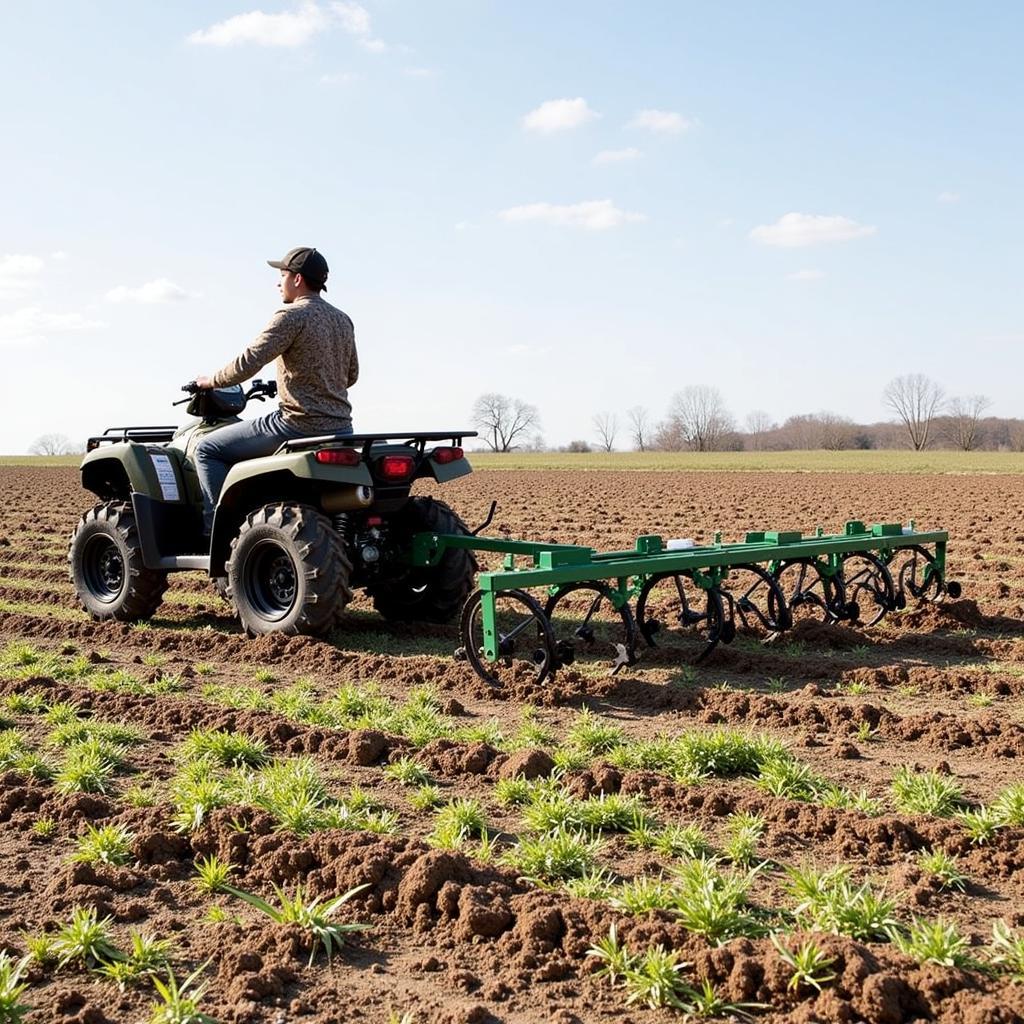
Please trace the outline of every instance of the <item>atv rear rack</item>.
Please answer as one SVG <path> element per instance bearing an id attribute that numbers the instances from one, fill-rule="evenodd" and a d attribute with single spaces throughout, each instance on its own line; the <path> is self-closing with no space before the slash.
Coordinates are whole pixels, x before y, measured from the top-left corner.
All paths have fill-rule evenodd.
<path id="1" fill-rule="evenodd" d="M 461 447 L 464 438 L 477 437 L 477 431 L 459 430 L 458 431 L 365 433 L 361 434 L 330 434 L 296 439 L 284 442 L 275 454 L 300 452 L 338 444 L 350 447 L 362 447 L 362 456 L 368 455 L 373 444 L 390 441 L 398 441 L 417 450 L 420 455 L 425 451 L 427 442 L 450 441 L 453 446 Z"/>

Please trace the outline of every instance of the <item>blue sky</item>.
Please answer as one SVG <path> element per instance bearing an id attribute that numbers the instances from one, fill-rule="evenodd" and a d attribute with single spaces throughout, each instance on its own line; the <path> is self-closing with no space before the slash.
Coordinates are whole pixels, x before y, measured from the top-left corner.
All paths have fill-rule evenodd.
<path id="1" fill-rule="evenodd" d="M 1024 7 L 1018 4 L 518 2 L 399 0 L 281 4 L 269 0 L 161 3 L 67 0 L 50 4 L 0 5 L 0 108 L 3 126 L 0 201 L 0 358 L 11 386 L 0 426 L 0 454 L 21 452 L 46 431 L 79 438 L 115 423 L 177 423 L 179 384 L 226 363 L 257 334 L 277 305 L 276 274 L 263 263 L 297 244 L 317 245 L 331 263 L 328 298 L 355 319 L 362 373 L 352 395 L 357 430 L 465 427 L 476 395 L 497 390 L 537 404 L 548 444 L 594 437 L 593 414 L 642 405 L 661 418 L 674 391 L 693 383 L 717 386 L 738 421 L 757 408 L 776 417 L 827 409 L 864 421 L 886 418 L 881 389 L 897 373 L 924 372 L 955 394 L 988 394 L 998 415 L 1024 415 L 1024 314 L 1021 307 Z"/>

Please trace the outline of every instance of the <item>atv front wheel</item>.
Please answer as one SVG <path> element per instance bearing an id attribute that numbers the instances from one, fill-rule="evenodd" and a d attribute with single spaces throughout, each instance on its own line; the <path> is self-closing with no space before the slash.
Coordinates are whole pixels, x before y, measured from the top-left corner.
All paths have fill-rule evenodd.
<path id="1" fill-rule="evenodd" d="M 68 556 L 71 580 L 80 604 L 96 619 L 130 621 L 150 618 L 160 604 L 168 585 L 167 572 L 145 568 L 135 517 L 130 504 L 122 501 L 112 501 L 96 506 L 83 515 L 71 538 Z"/>
<path id="2" fill-rule="evenodd" d="M 471 551 L 465 549 L 447 548 L 436 566 L 412 568 L 401 578 L 375 584 L 368 588 L 376 610 L 385 618 L 392 621 L 442 623 L 450 622 L 459 612 L 474 587 L 478 565 Z M 392 521 L 393 538 L 400 543 L 407 543 L 415 533 L 422 532 L 469 535 L 469 530 L 453 510 L 443 503 L 428 497 L 417 497 L 409 500 Z"/>
<path id="3" fill-rule="evenodd" d="M 227 566 L 227 596 L 232 602 L 244 628 L 249 634 L 282 633 L 289 635 L 322 633 L 331 628 L 352 595 L 349 582 L 352 566 L 344 550 L 342 539 L 328 519 L 311 506 L 296 504 L 271 504 L 249 514 L 232 543 Z"/>

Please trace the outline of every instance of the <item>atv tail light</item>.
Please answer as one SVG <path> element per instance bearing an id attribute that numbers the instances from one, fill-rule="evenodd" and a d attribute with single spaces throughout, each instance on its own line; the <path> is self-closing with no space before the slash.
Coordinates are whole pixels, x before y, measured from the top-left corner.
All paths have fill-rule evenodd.
<path id="1" fill-rule="evenodd" d="M 433 450 L 432 456 L 433 460 L 440 464 L 446 464 L 460 460 L 464 457 L 464 450 L 460 447 L 440 447 Z"/>
<path id="2" fill-rule="evenodd" d="M 360 453 L 354 449 L 348 448 L 318 449 L 315 454 L 315 458 L 318 463 L 329 465 L 352 466 L 358 465 L 361 460 Z"/>
<path id="3" fill-rule="evenodd" d="M 404 455 L 386 455 L 381 458 L 377 464 L 377 475 L 383 479 L 390 481 L 402 481 L 409 477 L 415 470 L 416 461 L 412 456 Z"/>

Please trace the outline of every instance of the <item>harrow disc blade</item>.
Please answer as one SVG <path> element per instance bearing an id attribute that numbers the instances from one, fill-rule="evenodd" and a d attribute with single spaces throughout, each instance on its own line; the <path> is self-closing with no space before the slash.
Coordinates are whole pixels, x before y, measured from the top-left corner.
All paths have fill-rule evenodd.
<path id="1" fill-rule="evenodd" d="M 697 663 L 705 659 L 724 637 L 727 622 L 722 595 L 718 588 L 702 589 L 686 574 L 667 573 L 649 578 L 641 590 L 637 603 L 637 624 L 640 632 L 649 647 L 657 650 L 673 661 Z"/>
<path id="2" fill-rule="evenodd" d="M 609 671 L 613 672 L 619 669 L 619 648 L 626 650 L 627 664 L 632 664 L 636 659 L 637 629 L 631 609 L 626 602 L 616 609 L 613 592 L 606 584 L 595 582 L 579 582 L 563 586 L 550 596 L 544 608 L 555 641 L 556 652 L 563 643 L 573 648 L 573 659 L 580 662 L 608 661 Z M 609 661 L 609 651 L 614 656 Z"/>

